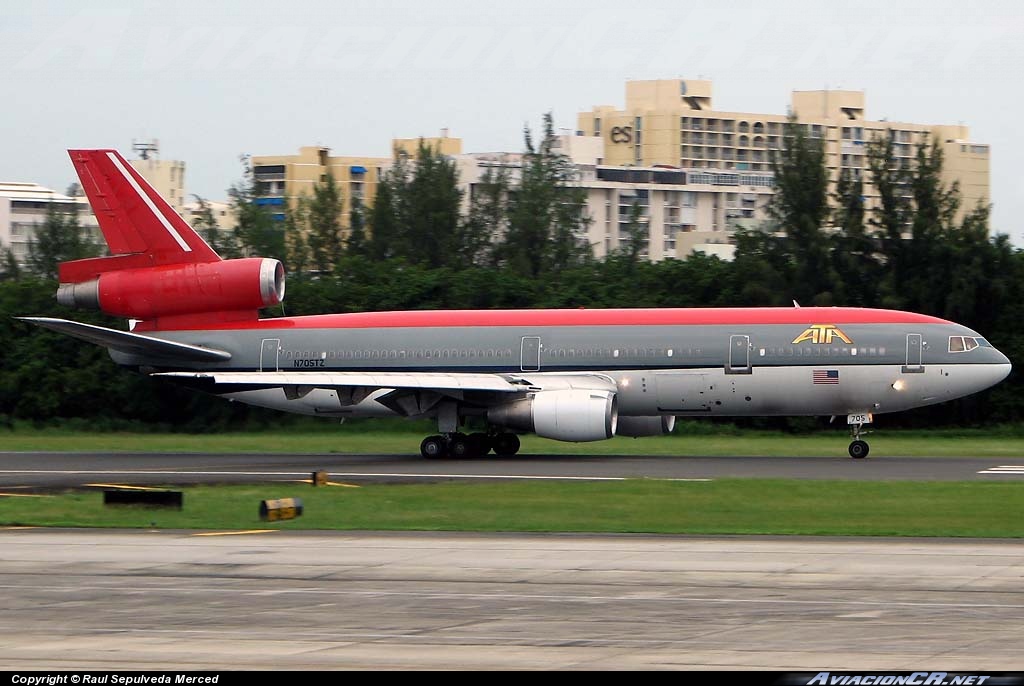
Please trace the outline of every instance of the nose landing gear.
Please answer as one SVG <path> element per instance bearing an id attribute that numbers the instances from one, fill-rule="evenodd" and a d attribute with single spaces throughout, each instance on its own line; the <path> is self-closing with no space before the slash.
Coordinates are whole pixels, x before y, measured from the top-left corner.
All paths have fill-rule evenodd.
<path id="1" fill-rule="evenodd" d="M 861 439 L 863 423 L 855 423 L 851 425 L 851 433 L 852 441 L 849 446 L 849 454 L 851 458 L 860 459 L 867 457 L 869 450 L 869 446 L 867 442 Z"/>

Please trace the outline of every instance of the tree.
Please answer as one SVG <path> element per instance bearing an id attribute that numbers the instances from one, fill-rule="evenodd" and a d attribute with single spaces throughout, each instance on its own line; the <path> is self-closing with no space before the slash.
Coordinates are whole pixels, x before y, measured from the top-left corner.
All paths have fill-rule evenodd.
<path id="1" fill-rule="evenodd" d="M 235 231 L 221 229 L 214 215 L 213 209 L 209 202 L 197 194 L 192 195 L 199 207 L 199 210 L 192 226 L 215 252 L 223 258 L 230 259 L 241 256 Z"/>
<path id="2" fill-rule="evenodd" d="M 795 115 L 791 115 L 784 126 L 783 147 L 772 155 L 771 165 L 775 176 L 775 192 L 769 207 L 769 215 L 786 235 L 792 262 L 791 296 L 810 302 L 820 302 L 825 299 L 831 299 L 830 286 L 834 281 L 829 258 L 829 241 L 822 228 L 829 215 L 828 194 L 828 175 L 825 163 L 824 139 L 808 136 L 807 126 L 797 122 Z"/>
<path id="3" fill-rule="evenodd" d="M 361 257 L 366 255 L 368 248 L 365 223 L 366 225 L 365 209 L 359 196 L 353 196 L 350 211 L 350 223 L 349 232 L 345 242 L 346 251 L 348 255 Z"/>
<path id="4" fill-rule="evenodd" d="M 468 215 L 462 223 L 462 234 L 459 242 L 465 264 L 488 264 L 493 266 L 497 264 L 498 256 L 493 247 L 503 241 L 508 227 L 508 207 L 511 190 L 509 167 L 505 164 L 487 167 L 477 184 L 472 189 Z"/>
<path id="5" fill-rule="evenodd" d="M 328 173 L 324 179 L 314 187 L 312 196 L 308 201 L 303 214 L 304 223 L 308 225 L 307 240 L 312 267 L 321 273 L 330 272 L 339 261 L 342 253 L 341 222 L 343 211 L 343 203 L 341 191 L 332 174 Z"/>
<path id="6" fill-rule="evenodd" d="M 3 248 L 0 252 L 0 281 L 11 280 L 18 280 L 21 276 L 22 270 L 12 250 L 8 248 Z"/>
<path id="7" fill-rule="evenodd" d="M 263 205 L 258 204 L 259 192 L 250 159 L 244 155 L 241 159 L 243 166 L 243 178 L 228 190 L 237 224 L 235 232 L 242 253 L 249 255 L 280 258 L 286 255 L 285 236 L 283 223 L 274 219 Z"/>
<path id="8" fill-rule="evenodd" d="M 368 243 L 368 253 L 371 259 L 380 262 L 387 260 L 395 255 L 399 231 L 397 202 L 393 188 L 394 181 L 390 177 L 390 171 L 378 183 L 375 200 L 370 216 L 371 233 Z"/>
<path id="9" fill-rule="evenodd" d="M 458 188 L 458 175 L 454 162 L 421 139 L 418 146 L 415 162 L 408 174 L 396 169 L 392 174 L 392 180 L 408 179 L 395 185 L 399 220 L 396 252 L 412 264 L 423 264 L 429 267 L 457 266 L 461 263 L 459 240 L 461 192 Z"/>
<path id="10" fill-rule="evenodd" d="M 876 301 L 881 266 L 876 253 L 876 245 L 868 231 L 863 182 L 860 176 L 854 176 L 849 169 L 843 169 L 840 174 L 834 196 L 834 208 L 832 214 L 832 223 L 834 231 L 831 242 L 832 265 L 836 276 L 836 282 L 833 289 L 836 302 L 850 306 L 855 305 L 866 306 Z"/>
<path id="11" fill-rule="evenodd" d="M 649 229 L 647 224 L 642 221 L 642 209 L 638 201 L 634 200 L 629 211 L 628 220 L 625 230 L 625 244 L 619 249 L 619 253 L 624 257 L 630 269 L 634 269 L 639 262 L 641 255 L 647 252 L 649 240 Z"/>
<path id="12" fill-rule="evenodd" d="M 53 279 L 57 277 L 59 263 L 94 256 L 100 254 L 100 248 L 88 235 L 79 222 L 76 203 L 62 203 L 52 202 L 47 205 L 46 219 L 42 225 L 36 225 L 34 235 L 29 242 L 28 267 L 31 272 L 44 278 Z"/>
<path id="13" fill-rule="evenodd" d="M 284 225 L 285 242 L 288 271 L 300 277 L 307 273 L 311 264 L 309 243 L 307 239 L 309 208 L 309 200 L 305 197 L 300 197 L 293 206 L 289 207 L 285 212 Z"/>
<path id="14" fill-rule="evenodd" d="M 543 120 L 543 139 L 535 146 L 529 127 L 524 128 L 525 151 L 522 161 L 521 182 L 510 199 L 509 224 L 500 251 L 501 261 L 517 272 L 535 278 L 545 274 L 555 273 L 586 260 L 589 255 L 589 248 L 581 239 L 588 221 L 583 212 L 586 197 L 584 190 L 575 184 L 576 173 L 570 159 L 557 151 L 552 113 L 545 113 Z"/>

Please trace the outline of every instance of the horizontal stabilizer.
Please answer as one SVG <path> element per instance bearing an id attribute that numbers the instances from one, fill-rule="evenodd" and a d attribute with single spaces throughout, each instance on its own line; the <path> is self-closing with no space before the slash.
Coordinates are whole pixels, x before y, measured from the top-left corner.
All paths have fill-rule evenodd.
<path id="1" fill-rule="evenodd" d="M 203 362 L 223 362 L 231 359 L 231 354 L 225 351 L 201 347 L 103 327 L 56 318 L 40 317 L 17 317 L 21 320 L 116 351 L 131 355 L 154 356 L 184 361 Z"/>
<path id="2" fill-rule="evenodd" d="M 322 388 L 353 387 L 432 390 L 441 391 L 484 391 L 518 393 L 533 389 L 528 385 L 497 374 L 475 373 L 407 372 L 360 372 L 354 371 L 332 372 L 292 372 L 268 371 L 263 372 L 170 372 L 156 375 L 211 380 L 218 385 L 237 385 L 274 387 L 293 386 Z"/>

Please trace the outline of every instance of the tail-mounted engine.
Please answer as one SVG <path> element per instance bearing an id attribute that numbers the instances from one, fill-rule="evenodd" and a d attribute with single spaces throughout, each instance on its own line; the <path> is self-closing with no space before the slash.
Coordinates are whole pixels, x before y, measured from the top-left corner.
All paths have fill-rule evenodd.
<path id="1" fill-rule="evenodd" d="M 77 283 L 61 283 L 56 294 L 57 300 L 63 305 L 100 310 L 110 315 L 145 321 L 153 328 L 187 328 L 192 323 L 214 319 L 226 321 L 256 317 L 258 309 L 282 303 L 285 292 L 285 274 L 283 266 L 278 260 L 266 258 L 244 258 L 224 261 L 167 265 L 106 271 L 89 280 Z"/>

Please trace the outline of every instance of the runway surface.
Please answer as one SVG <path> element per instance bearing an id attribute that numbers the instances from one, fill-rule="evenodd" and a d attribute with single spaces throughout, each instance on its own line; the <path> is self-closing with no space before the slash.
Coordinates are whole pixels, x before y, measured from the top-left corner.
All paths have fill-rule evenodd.
<path id="1" fill-rule="evenodd" d="M 0 669 L 144 669 L 517 668 L 580 669 L 686 668 L 1016 670 L 1024 667 L 1019 638 L 1024 634 L 1024 555 L 1018 542 L 907 540 L 701 538 L 620 536 L 286 533 L 204 535 L 176 532 L 0 530 Z"/>
<path id="2" fill-rule="evenodd" d="M 325 470 L 333 477 L 359 482 L 389 482 L 428 479 L 603 479 L 648 478 L 674 479 L 773 478 L 861 480 L 970 480 L 991 481 L 1024 480 L 1024 458 L 970 458 L 881 457 L 858 460 L 836 457 L 737 457 L 537 456 L 433 461 L 406 455 L 319 455 L 187 454 L 9 453 L 0 452 L 0 492 L 5 488 L 43 488 L 74 487 L 95 482 L 129 484 L 252 483 L 309 478 L 312 471 Z"/>

